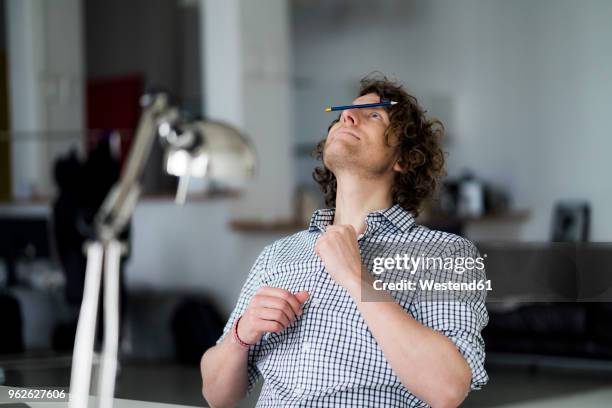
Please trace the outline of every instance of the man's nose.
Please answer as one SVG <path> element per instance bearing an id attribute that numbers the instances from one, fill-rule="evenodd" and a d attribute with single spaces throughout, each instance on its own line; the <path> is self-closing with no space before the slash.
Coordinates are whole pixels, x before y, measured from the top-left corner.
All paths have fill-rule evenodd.
<path id="1" fill-rule="evenodd" d="M 342 123 L 354 126 L 358 124 L 358 118 L 359 112 L 358 114 L 357 109 L 347 109 L 343 111 L 341 115 Z"/>

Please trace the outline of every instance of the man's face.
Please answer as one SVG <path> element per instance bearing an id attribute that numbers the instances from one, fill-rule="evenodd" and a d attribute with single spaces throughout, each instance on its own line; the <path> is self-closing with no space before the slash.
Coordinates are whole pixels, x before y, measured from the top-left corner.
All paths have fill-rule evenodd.
<path id="1" fill-rule="evenodd" d="M 375 108 L 364 108 L 350 109 L 342 111 L 339 121 L 330 128 L 325 144 L 323 157 L 324 165 L 337 176 L 340 171 L 349 170 L 353 173 L 368 178 L 378 177 L 391 173 L 395 163 L 395 151 L 394 142 L 391 137 L 389 142 L 392 146 L 387 145 L 385 138 L 385 132 L 390 123 L 389 116 L 386 110 L 382 107 Z M 367 94 L 354 99 L 353 104 L 380 103 L 380 97 L 375 94 Z"/>

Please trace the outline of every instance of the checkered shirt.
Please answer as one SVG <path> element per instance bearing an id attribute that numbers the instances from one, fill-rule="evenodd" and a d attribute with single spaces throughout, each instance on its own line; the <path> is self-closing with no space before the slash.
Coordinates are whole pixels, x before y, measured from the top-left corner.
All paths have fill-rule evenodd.
<path id="1" fill-rule="evenodd" d="M 248 393 L 261 375 L 264 381 L 257 407 L 420 407 L 428 405 L 416 397 L 400 381 L 387 361 L 354 302 L 345 289 L 336 283 L 326 271 L 321 260 L 314 252 L 315 241 L 333 221 L 334 209 L 322 209 L 314 212 L 308 229 L 279 240 L 265 247 L 252 268 L 241 291 L 237 304 L 228 321 L 219 342 L 228 334 L 237 318 L 243 314 L 252 297 L 261 286 L 284 288 L 294 293 L 306 289 L 310 295 L 304 306 L 304 313 L 280 333 L 266 333 L 258 343 L 250 348 L 248 355 Z M 393 293 L 396 301 L 417 321 L 441 333 L 451 340 L 466 359 L 472 371 L 471 390 L 480 389 L 489 379 L 484 367 L 485 353 L 481 331 L 488 321 L 484 293 L 476 292 L 468 302 L 446 301 L 419 301 L 419 292 L 402 293 Z M 367 214 L 367 229 L 358 238 L 363 264 L 382 253 L 404 253 L 433 256 L 479 256 L 478 250 L 470 241 L 453 234 L 431 230 L 415 223 L 413 215 L 396 204 L 387 209 Z"/>

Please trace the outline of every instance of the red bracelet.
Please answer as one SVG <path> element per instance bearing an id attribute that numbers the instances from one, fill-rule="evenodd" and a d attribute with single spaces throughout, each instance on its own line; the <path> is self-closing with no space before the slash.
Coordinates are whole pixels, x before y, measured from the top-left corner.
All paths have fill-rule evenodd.
<path id="1" fill-rule="evenodd" d="M 242 317 L 241 315 L 236 321 L 233 326 L 232 331 L 232 337 L 235 342 L 239 345 L 244 348 L 249 348 L 254 345 L 252 344 L 247 343 L 240 339 L 239 335 L 238 334 L 238 326 L 239 322 Z"/>

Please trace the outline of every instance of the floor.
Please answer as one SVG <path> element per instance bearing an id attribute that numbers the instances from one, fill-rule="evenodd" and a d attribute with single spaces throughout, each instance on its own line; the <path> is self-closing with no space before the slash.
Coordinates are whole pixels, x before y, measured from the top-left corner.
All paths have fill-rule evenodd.
<path id="1" fill-rule="evenodd" d="M 612 389 L 612 371 L 577 368 L 534 368 L 501 366 L 487 367 L 490 378 L 490 382 L 483 390 L 472 392 L 462 406 L 467 407 L 494 407 L 539 408 L 564 406 L 599 407 L 611 407 Z M 206 406 L 200 392 L 201 383 L 198 366 L 189 367 L 166 363 L 125 362 L 121 366 L 116 389 L 116 395 L 121 398 L 181 404 L 195 406 Z M 4 372 L 4 385 L 19 386 L 66 386 L 69 380 L 70 370 L 70 358 L 57 357 L 52 359 L 3 360 L 1 364 Z M 253 395 L 250 400 L 243 403 L 240 407 L 253 407 L 257 396 Z"/>

